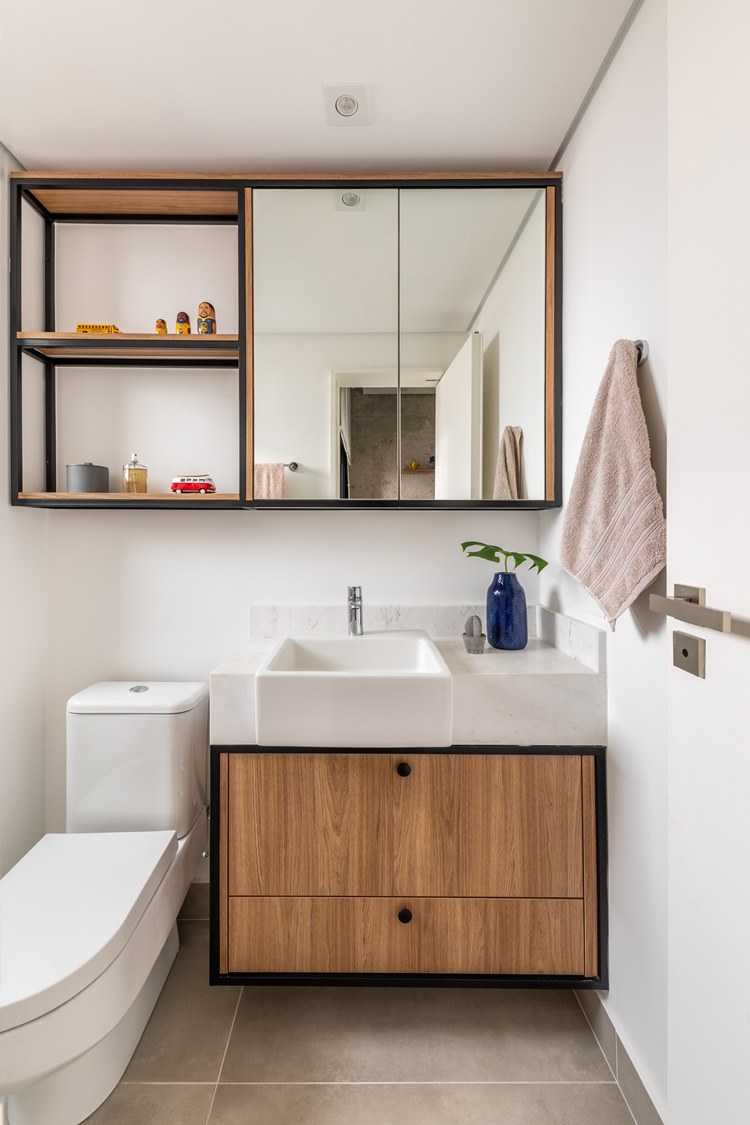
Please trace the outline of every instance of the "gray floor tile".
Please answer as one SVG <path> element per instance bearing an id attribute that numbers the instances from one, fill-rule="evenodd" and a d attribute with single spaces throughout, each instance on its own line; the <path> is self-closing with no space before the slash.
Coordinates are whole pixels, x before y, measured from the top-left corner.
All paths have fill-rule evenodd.
<path id="1" fill-rule="evenodd" d="M 219 1086 L 208 1125 L 386 1125 L 403 1125 L 403 1121 L 429 1125 L 595 1125 L 633 1125 L 631 1116 L 616 1086 L 612 1083 L 599 1085 L 437 1085 Z"/>
<path id="2" fill-rule="evenodd" d="M 239 988 L 211 988 L 208 983 L 208 923 L 184 921 L 179 924 L 181 946 L 163 990 L 124 1076 L 124 1082 L 216 1082 L 235 1011 Z"/>
<path id="3" fill-rule="evenodd" d="M 624 1096 L 638 1125 L 662 1125 L 662 1120 L 642 1082 L 627 1052 L 618 1037 L 617 1042 L 617 1069 L 618 1079 Z"/>
<path id="4" fill-rule="evenodd" d="M 198 920 L 209 921 L 209 883 L 193 883 L 189 888 L 178 916 L 178 920 Z"/>
<path id="5" fill-rule="evenodd" d="M 593 990 L 579 990 L 576 995 L 612 1071 L 613 1075 L 616 1074 L 616 1033 L 607 1013 L 601 1002 L 598 992 Z"/>
<path id="6" fill-rule="evenodd" d="M 86 1120 L 85 1125 L 205 1125 L 215 1087 L 211 1085 L 126 1085 L 120 1084 L 98 1110 Z"/>
<path id="7" fill-rule="evenodd" d="M 574 996 L 566 990 L 507 990 L 503 989 L 280 987 L 262 986 L 245 988 L 220 1080 L 224 1082 L 417 1081 L 611 1081 L 611 1074 Z"/>

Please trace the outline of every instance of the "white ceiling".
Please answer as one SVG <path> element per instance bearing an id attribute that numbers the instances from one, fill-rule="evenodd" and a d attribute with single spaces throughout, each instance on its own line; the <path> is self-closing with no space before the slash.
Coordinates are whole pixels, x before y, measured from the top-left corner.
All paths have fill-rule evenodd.
<path id="1" fill-rule="evenodd" d="M 631 0 L 379 0 L 368 4 L 333 0 L 140 0 L 119 4 L 90 0 L 0 0 L 0 139 L 28 169 L 240 171 L 539 170 L 547 169 L 631 5 Z M 323 83 L 367 83 L 370 125 L 332 128 L 324 118 Z"/>
<path id="2" fill-rule="evenodd" d="M 253 195 L 253 267 L 254 329 L 256 333 L 392 333 L 423 333 L 468 331 L 523 218 L 540 193 L 538 189 L 420 189 L 416 187 L 400 193 L 391 188 L 362 191 L 363 205 L 355 212 L 338 205 L 342 193 L 333 189 L 258 189 Z M 545 249 L 542 226 L 537 248 L 539 260 L 544 263 Z"/>

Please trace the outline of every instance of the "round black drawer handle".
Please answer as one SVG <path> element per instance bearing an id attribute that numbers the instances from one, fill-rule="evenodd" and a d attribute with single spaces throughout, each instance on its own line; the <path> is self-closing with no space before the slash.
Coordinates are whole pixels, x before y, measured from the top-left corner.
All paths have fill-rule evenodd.
<path id="1" fill-rule="evenodd" d="M 398 913 L 398 920 L 403 924 L 407 924 L 412 921 L 413 915 L 411 911 L 407 908 L 402 908 Z"/>
<path id="2" fill-rule="evenodd" d="M 411 765 L 407 762 L 401 762 L 396 766 L 396 771 L 400 776 L 405 777 L 409 776 L 412 769 Z"/>

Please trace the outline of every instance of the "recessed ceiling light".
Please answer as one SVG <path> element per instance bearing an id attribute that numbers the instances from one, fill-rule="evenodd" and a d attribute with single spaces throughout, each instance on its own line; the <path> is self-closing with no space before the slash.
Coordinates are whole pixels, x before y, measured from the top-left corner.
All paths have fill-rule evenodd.
<path id="1" fill-rule="evenodd" d="M 350 117 L 356 114 L 359 107 L 359 103 L 355 97 L 351 95 L 343 94 L 336 99 L 335 106 L 336 111 L 343 117 Z"/>
<path id="2" fill-rule="evenodd" d="M 367 210 L 367 191 L 359 188 L 350 187 L 352 188 L 334 190 L 333 195 L 334 208 L 339 211 L 360 212 Z"/>
<path id="3" fill-rule="evenodd" d="M 368 92 L 366 84 L 353 82 L 344 84 L 323 84 L 323 90 L 326 118 L 327 124 L 337 126 L 360 126 L 369 124 L 368 109 Z"/>

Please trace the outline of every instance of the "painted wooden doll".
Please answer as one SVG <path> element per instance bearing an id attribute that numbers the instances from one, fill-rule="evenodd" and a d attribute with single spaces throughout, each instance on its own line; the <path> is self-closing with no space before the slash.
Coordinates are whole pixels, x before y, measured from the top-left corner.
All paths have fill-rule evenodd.
<path id="1" fill-rule="evenodd" d="M 167 328 L 166 323 L 164 319 L 160 318 L 156 320 L 155 329 L 155 334 L 167 334 Z"/>
<path id="2" fill-rule="evenodd" d="M 216 334 L 217 331 L 214 306 L 208 302 L 201 302 L 198 309 L 197 322 L 197 331 L 201 334 Z"/>
<path id="3" fill-rule="evenodd" d="M 187 312 L 181 311 L 177 313 L 176 322 L 176 326 L 175 330 L 177 334 L 190 334 L 191 330 L 189 318 Z"/>

